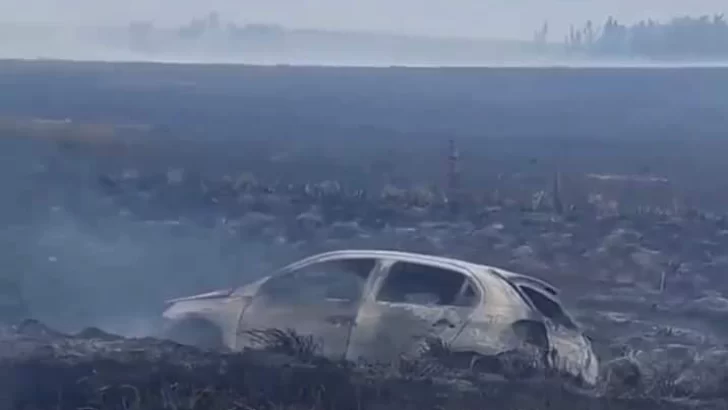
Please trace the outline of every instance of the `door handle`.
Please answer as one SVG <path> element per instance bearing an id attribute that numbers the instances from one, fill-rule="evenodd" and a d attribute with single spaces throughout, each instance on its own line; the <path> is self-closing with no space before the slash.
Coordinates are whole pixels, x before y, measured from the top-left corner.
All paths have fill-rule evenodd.
<path id="1" fill-rule="evenodd" d="M 455 328 L 455 324 L 448 320 L 443 318 L 442 318 L 434 322 L 432 326 L 435 327 L 446 326 L 450 328 Z"/>
<path id="2" fill-rule="evenodd" d="M 351 317 L 344 315 L 335 315 L 331 316 L 327 316 L 325 320 L 327 321 L 325 322 L 332 324 L 336 326 L 346 326 L 353 325 L 354 321 Z"/>

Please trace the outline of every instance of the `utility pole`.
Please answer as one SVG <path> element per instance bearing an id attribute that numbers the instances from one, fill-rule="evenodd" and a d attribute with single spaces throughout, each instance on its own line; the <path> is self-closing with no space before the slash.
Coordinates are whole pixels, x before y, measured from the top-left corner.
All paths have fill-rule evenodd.
<path id="1" fill-rule="evenodd" d="M 460 180 L 460 163 L 459 165 L 460 155 L 455 143 L 454 139 L 449 139 L 449 149 L 447 173 L 447 187 L 446 192 L 451 211 L 456 214 L 459 210 Z"/>
<path id="2" fill-rule="evenodd" d="M 552 193 L 552 206 L 553 210 L 558 214 L 562 214 L 564 211 L 564 205 L 562 201 L 561 194 L 561 174 L 557 171 L 554 175 Z"/>

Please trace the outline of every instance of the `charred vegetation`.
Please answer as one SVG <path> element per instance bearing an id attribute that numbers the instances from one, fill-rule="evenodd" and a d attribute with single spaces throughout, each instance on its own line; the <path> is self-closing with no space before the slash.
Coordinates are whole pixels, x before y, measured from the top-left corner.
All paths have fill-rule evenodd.
<path id="1" fill-rule="evenodd" d="M 199 67 L 93 64 L 6 62 L 0 65 L 8 80 L 0 99 L 3 162 L 0 178 L 6 190 L 3 213 L 1 314 L 8 323 L 33 315 L 64 333 L 30 322 L 3 333 L 1 399 L 12 408 L 175 409 L 434 409 L 527 408 L 600 409 L 725 408 L 728 353 L 726 348 L 728 218 L 725 214 L 725 141 L 715 137 L 725 132 L 723 70 L 648 71 L 402 70 Z M 438 340 L 430 341 L 422 358 L 405 357 L 387 366 L 331 362 L 319 357 L 316 341 L 283 328 L 256 332 L 262 349 L 239 354 L 196 349 L 151 338 L 125 339 L 92 328 L 76 335 L 77 325 L 104 328 L 124 313 L 150 317 L 164 299 L 234 285 L 269 274 L 274 267 L 315 252 L 350 248 L 397 249 L 451 256 L 526 273 L 553 281 L 590 336 L 605 366 L 598 391 L 585 391 L 518 355 L 492 358 L 454 352 Z M 174 78 L 196 78 L 196 92 L 178 90 Z M 121 71 L 126 75 L 124 84 L 112 81 Z M 448 167 L 448 154 L 462 163 Z M 456 135 L 457 153 L 447 144 Z"/>
<path id="2" fill-rule="evenodd" d="M 693 403 L 674 402 L 650 396 L 646 386 L 637 386 L 628 374 L 613 372 L 611 378 L 624 377 L 619 382 L 634 388 L 632 395 L 611 396 L 611 392 L 595 394 L 581 391 L 556 378 L 534 382 L 492 378 L 471 370 L 456 368 L 439 359 L 443 356 L 442 346 L 426 362 L 401 364 L 385 368 L 332 362 L 322 359 L 312 361 L 300 337 L 284 331 L 271 331 L 271 346 L 236 354 L 207 351 L 149 338 L 128 339 L 91 329 L 75 335 L 69 335 L 54 331 L 37 322 L 27 321 L 3 332 L 0 368 L 5 381 L 0 391 L 8 408 L 109 409 L 332 409 L 349 408 L 372 409 L 417 408 L 473 409 L 490 408 L 510 408 L 649 409 L 671 409 L 696 408 Z M 718 402 L 698 408 L 718 408 Z M 654 388 L 662 388 L 668 381 L 661 381 Z"/>

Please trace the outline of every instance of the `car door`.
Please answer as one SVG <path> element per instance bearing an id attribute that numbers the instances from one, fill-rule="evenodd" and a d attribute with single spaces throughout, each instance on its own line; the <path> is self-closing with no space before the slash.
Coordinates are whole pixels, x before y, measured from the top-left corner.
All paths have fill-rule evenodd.
<path id="1" fill-rule="evenodd" d="M 399 261 L 392 260 L 383 262 L 372 291 L 363 300 L 351 338 L 347 359 L 355 361 L 361 359 L 378 362 L 390 362 L 405 354 L 419 355 L 426 339 L 435 339 L 447 343 L 452 342 L 462 330 L 481 300 L 481 291 L 469 277 L 466 272 L 453 268 L 424 263 Z"/>
<path id="2" fill-rule="evenodd" d="M 367 287 L 367 282 L 373 269 L 377 264 L 377 260 L 370 258 L 358 258 L 354 259 L 342 259 L 314 262 L 274 276 L 262 284 L 241 317 L 238 333 L 238 347 L 260 347 L 260 332 L 275 329 L 284 331 L 293 330 L 297 336 L 311 337 L 319 348 L 319 353 L 334 359 L 344 359 L 352 327 L 354 324 L 363 293 Z"/>

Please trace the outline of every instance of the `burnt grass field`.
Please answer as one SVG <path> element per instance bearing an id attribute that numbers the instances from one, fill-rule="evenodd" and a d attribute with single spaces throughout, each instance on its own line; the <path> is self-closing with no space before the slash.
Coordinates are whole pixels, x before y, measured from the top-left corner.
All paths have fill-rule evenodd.
<path id="1" fill-rule="evenodd" d="M 725 276 L 728 265 L 728 161 L 728 71 L 721 69 L 448 69 L 263 67 L 1 61 L 0 67 L 0 178 L 4 192 L 0 210 L 1 276 L 0 401 L 5 408 L 40 409 L 647 409 L 727 408 L 728 404 L 728 281 Z M 499 266 L 547 279 L 562 289 L 564 302 L 592 338 L 602 361 L 603 379 L 591 390 L 538 369 L 515 371 L 516 360 L 490 372 L 463 365 L 445 348 L 385 366 L 329 362 L 318 357 L 309 339 L 284 332 L 271 335 L 267 349 L 238 353 L 201 351 L 156 338 L 164 299 L 244 284 L 286 263 L 315 252 L 353 247 L 399 249 L 446 255 Z M 458 191 L 447 190 L 448 141 L 453 139 L 459 151 L 460 185 Z"/>

